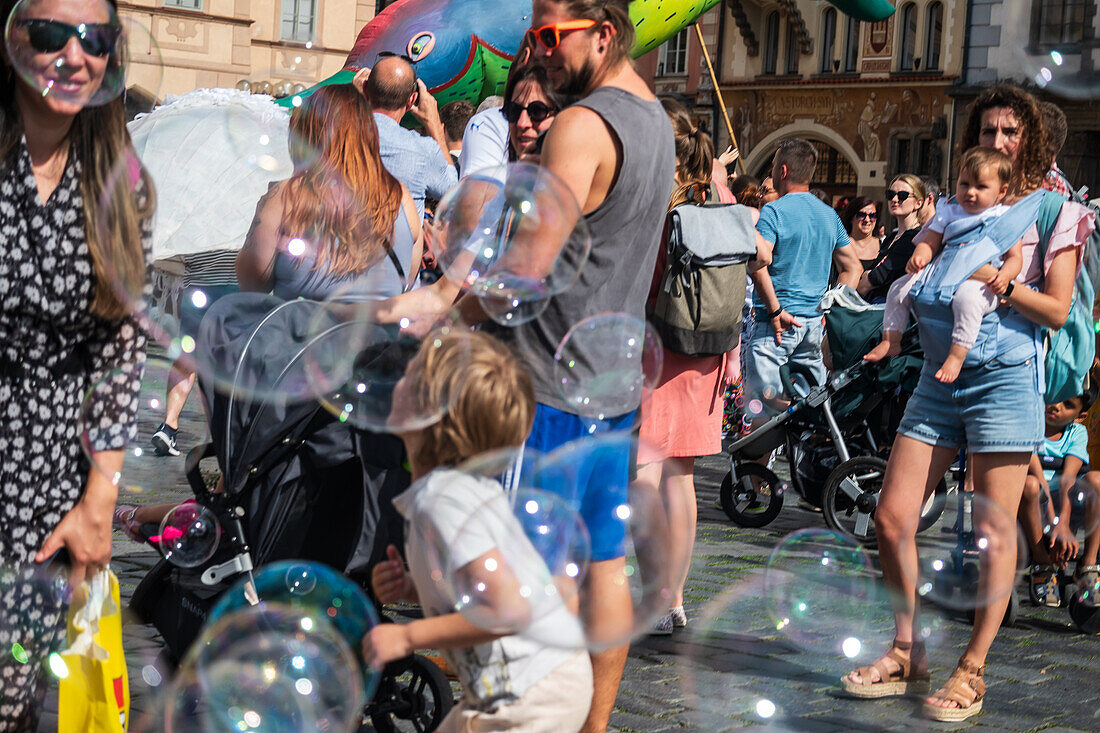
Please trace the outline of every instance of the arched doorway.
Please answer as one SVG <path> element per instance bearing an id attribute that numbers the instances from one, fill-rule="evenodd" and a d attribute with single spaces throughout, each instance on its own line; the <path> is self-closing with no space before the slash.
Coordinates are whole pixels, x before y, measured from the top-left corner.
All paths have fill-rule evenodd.
<path id="1" fill-rule="evenodd" d="M 855 196 L 857 191 L 858 174 L 855 168 L 844 154 L 825 141 L 810 139 L 809 141 L 817 150 L 818 160 L 810 187 L 822 189 L 829 197 L 830 203 L 835 205 L 842 198 Z M 771 174 L 772 157 L 769 157 L 761 162 L 755 175 L 761 180 Z"/>

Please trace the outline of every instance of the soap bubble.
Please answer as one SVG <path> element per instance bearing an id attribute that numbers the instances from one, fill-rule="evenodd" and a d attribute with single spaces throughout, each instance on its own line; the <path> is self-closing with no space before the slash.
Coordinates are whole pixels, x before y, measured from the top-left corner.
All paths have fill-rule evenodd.
<path id="1" fill-rule="evenodd" d="M 650 629 L 654 621 L 671 608 L 675 586 L 684 575 L 689 559 L 676 549 L 689 535 L 688 497 L 670 483 L 643 478 L 631 482 L 629 473 L 640 446 L 630 433 L 619 431 L 583 437 L 567 444 L 541 458 L 523 478 L 521 484 L 560 496 L 579 511 L 592 542 L 592 563 L 607 561 L 609 570 L 599 587 L 581 587 L 581 599 L 587 593 L 618 596 L 624 606 L 623 613 L 582 619 L 587 647 L 595 651 L 617 646 Z M 646 455 L 656 455 L 649 446 L 642 446 Z"/>
<path id="2" fill-rule="evenodd" d="M 179 567 L 197 567 L 211 558 L 218 547 L 221 531 L 217 518 L 209 509 L 197 503 L 188 502 L 179 505 L 170 510 L 161 521 L 159 534 L 149 539 L 156 543 L 166 559 Z"/>
<path id="3" fill-rule="evenodd" d="M 1093 20 L 1084 5 L 1047 3 L 1033 4 L 1024 0 L 1006 0 L 994 8 L 990 23 L 997 25 L 1000 31 L 999 49 L 1017 66 L 1025 81 L 1038 87 L 1045 92 L 1069 99 L 1082 100 L 1096 99 L 1100 94 L 1100 79 L 1095 71 L 1084 63 L 1091 51 L 1086 45 L 1092 35 Z"/>
<path id="4" fill-rule="evenodd" d="M 148 493 L 187 485 L 184 456 L 192 447 L 206 443 L 209 435 L 201 401 L 193 396 L 183 405 L 177 421 L 178 430 L 175 436 L 178 454 L 170 456 L 165 442 L 154 436 L 166 415 L 168 389 L 186 389 L 186 375 L 168 360 L 148 357 L 144 362 L 129 362 L 106 372 L 90 386 L 80 407 L 78 425 L 81 446 L 93 469 L 119 487 L 121 503 L 129 503 Z M 122 451 L 122 465 L 115 465 L 114 451 Z M 133 328 L 128 323 L 122 328 Z"/>
<path id="5" fill-rule="evenodd" d="M 787 535 L 775 546 L 767 562 L 764 587 L 769 604 L 769 620 L 777 631 L 802 648 L 851 658 L 859 655 L 864 646 L 876 650 L 886 641 L 886 629 L 890 628 L 892 617 L 889 603 L 877 580 L 877 575 L 867 553 L 857 542 L 831 530 L 819 529 L 803 529 Z"/>
<path id="6" fill-rule="evenodd" d="M 663 350 L 657 333 L 644 319 L 623 313 L 601 313 L 584 319 L 573 326 L 559 344 L 554 355 L 554 376 L 559 392 L 568 405 L 570 411 L 583 416 L 603 419 L 623 415 L 637 408 L 652 391 L 660 378 L 663 362 Z"/>
<path id="7" fill-rule="evenodd" d="M 985 496 L 975 493 L 961 493 L 957 495 L 934 495 L 931 511 L 939 516 L 937 524 L 916 536 L 916 547 L 919 557 L 917 592 L 920 598 L 950 611 L 970 611 L 993 604 L 1006 602 L 1017 580 L 1022 576 L 1026 561 L 1026 545 L 1016 520 L 1016 510 L 1006 511 Z M 996 553 L 1013 554 L 1015 572 L 995 584 L 983 568 Z"/>
<path id="8" fill-rule="evenodd" d="M 221 597 L 209 613 L 207 623 L 211 624 L 249 607 L 257 599 L 261 604 L 288 607 L 309 618 L 324 619 L 339 633 L 350 648 L 357 650 L 365 634 L 379 622 L 378 614 L 361 587 L 354 581 L 319 562 L 300 560 L 287 560 L 269 564 L 255 572 L 252 578 L 240 580 Z M 367 680 L 368 694 L 373 691 L 373 680 Z"/>
<path id="9" fill-rule="evenodd" d="M 576 604 L 577 588 L 586 576 L 591 546 L 583 521 L 569 503 L 555 494 L 526 488 L 504 494 L 495 483 L 482 480 L 489 498 L 469 510 L 452 539 L 441 529 L 428 555 L 433 579 L 454 600 L 455 606 L 472 624 L 500 633 L 521 634 L 531 638 L 546 638 L 548 643 L 562 644 L 570 626 L 574 627 L 573 646 L 583 646 L 579 627 L 562 619 Z M 540 624 L 541 620 L 551 615 L 559 617 L 554 623 Z"/>
<path id="10" fill-rule="evenodd" d="M 383 304 L 376 302 L 348 303 L 329 302 L 317 315 L 311 328 L 315 345 L 306 353 L 307 373 L 314 393 L 324 406 L 341 421 L 358 428 L 381 432 L 419 429 L 435 423 L 446 413 L 461 389 L 456 385 L 444 390 L 434 389 L 418 376 L 406 382 L 403 392 L 397 388 L 414 358 L 445 358 L 453 368 L 449 371 L 460 380 L 470 357 L 470 343 L 459 336 L 466 330 L 455 318 L 442 322 L 423 338 L 417 337 L 404 321 L 390 323 Z"/>
<path id="11" fill-rule="evenodd" d="M 206 627 L 181 664 L 178 672 L 167 691 L 162 730 L 187 733 L 216 730 L 250 731 L 352 730 L 358 724 L 365 698 L 356 657 L 346 643 L 324 618 L 312 616 L 302 610 L 276 604 L 266 604 L 237 611 Z"/>
<path id="12" fill-rule="evenodd" d="M 587 226 L 569 189 L 552 172 L 530 163 L 515 163 L 479 171 L 467 176 L 439 202 L 432 231 L 432 243 L 439 266 L 447 278 L 480 299 L 487 314 L 501 325 L 518 325 L 537 316 L 549 298 L 565 291 L 575 282 L 590 253 L 591 241 Z"/>
<path id="13" fill-rule="evenodd" d="M 122 25 L 111 3 L 104 0 L 21 0 L 14 7 L 5 27 L 5 43 L 8 57 L 19 77 L 54 108 L 64 113 L 74 114 L 84 108 L 103 105 L 115 99 L 124 91 L 127 60 L 127 44 Z"/>

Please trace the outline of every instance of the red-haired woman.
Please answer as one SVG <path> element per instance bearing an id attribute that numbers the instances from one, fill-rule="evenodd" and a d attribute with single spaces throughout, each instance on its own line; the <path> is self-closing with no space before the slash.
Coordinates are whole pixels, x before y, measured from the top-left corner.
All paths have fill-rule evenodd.
<path id="1" fill-rule="evenodd" d="M 379 155 L 378 134 L 368 101 L 350 85 L 332 85 L 316 91 L 293 113 L 290 123 L 290 153 L 296 170 L 290 179 L 274 183 L 257 207 L 256 219 L 236 262 L 241 290 L 269 292 L 287 299 L 302 297 L 321 300 L 337 293 L 344 300 L 382 299 L 402 293 L 417 275 L 413 264 L 420 261 L 422 242 L 418 216 L 410 193 L 385 169 Z"/>

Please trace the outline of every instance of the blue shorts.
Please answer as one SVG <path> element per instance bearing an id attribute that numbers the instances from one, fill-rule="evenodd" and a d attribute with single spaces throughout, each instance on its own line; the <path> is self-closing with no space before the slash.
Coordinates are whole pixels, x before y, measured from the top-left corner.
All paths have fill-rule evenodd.
<path id="1" fill-rule="evenodd" d="M 183 290 L 179 308 L 180 336 L 196 337 L 199 325 L 202 319 L 211 305 L 223 296 L 239 292 L 239 288 L 235 285 L 208 286 L 202 285 L 189 286 Z"/>
<path id="2" fill-rule="evenodd" d="M 784 391 L 780 376 L 780 369 L 784 364 L 799 365 L 807 368 L 819 384 L 824 383 L 826 376 L 821 347 L 824 331 L 820 315 L 809 317 L 796 316 L 802 325 L 788 329 L 783 333 L 781 345 L 776 343 L 775 334 L 770 322 L 757 311 L 757 318 L 752 327 L 744 360 L 745 373 L 744 377 L 745 391 L 748 400 L 761 400 L 764 414 L 773 414 L 775 409 L 768 406 L 766 400 L 782 396 Z"/>
<path id="3" fill-rule="evenodd" d="M 935 379 L 934 375 L 939 366 L 925 360 L 918 384 L 907 405 L 897 433 L 933 446 L 955 448 L 966 447 L 970 453 L 1034 453 L 1042 446 L 1044 432 L 1044 407 L 1037 366 L 1032 358 L 1022 363 L 1005 366 L 997 362 L 961 370 L 955 382 L 946 384 Z"/>
<path id="4" fill-rule="evenodd" d="M 536 487 L 563 497 L 577 508 L 590 536 L 592 561 L 602 561 L 623 557 L 625 553 L 626 527 L 617 509 L 627 503 L 633 456 L 630 447 L 636 441 L 625 441 L 613 450 L 600 450 L 590 455 L 583 465 L 571 467 L 569 478 L 549 479 Z M 537 407 L 531 432 L 526 442 L 526 446 L 543 454 L 547 454 L 567 443 L 581 438 L 622 431 L 629 432 L 634 427 L 636 411 L 621 416 L 602 420 L 577 416 L 540 403 Z"/>

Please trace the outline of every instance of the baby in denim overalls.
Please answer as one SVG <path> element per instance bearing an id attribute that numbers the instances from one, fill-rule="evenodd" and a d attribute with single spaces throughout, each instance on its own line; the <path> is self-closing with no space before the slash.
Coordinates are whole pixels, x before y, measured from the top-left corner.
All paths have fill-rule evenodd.
<path id="1" fill-rule="evenodd" d="M 1002 203 L 1007 192 L 1012 166 L 1007 156 L 992 148 L 979 147 L 968 150 L 960 161 L 955 203 L 941 204 L 916 247 L 907 265 L 907 274 L 891 284 L 885 304 L 882 342 L 865 357 L 868 362 L 899 354 L 901 335 L 907 324 L 911 302 L 910 291 L 927 266 L 943 247 L 964 246 L 980 237 L 985 223 L 999 216 L 1010 208 Z M 940 382 L 954 382 L 969 351 L 977 339 L 983 316 L 998 307 L 998 297 L 1019 274 L 1023 263 L 1021 242 L 1017 241 L 999 260 L 992 263 L 1000 269 L 990 282 L 968 279 L 960 284 L 952 299 L 954 322 L 949 353 L 935 376 Z"/>

